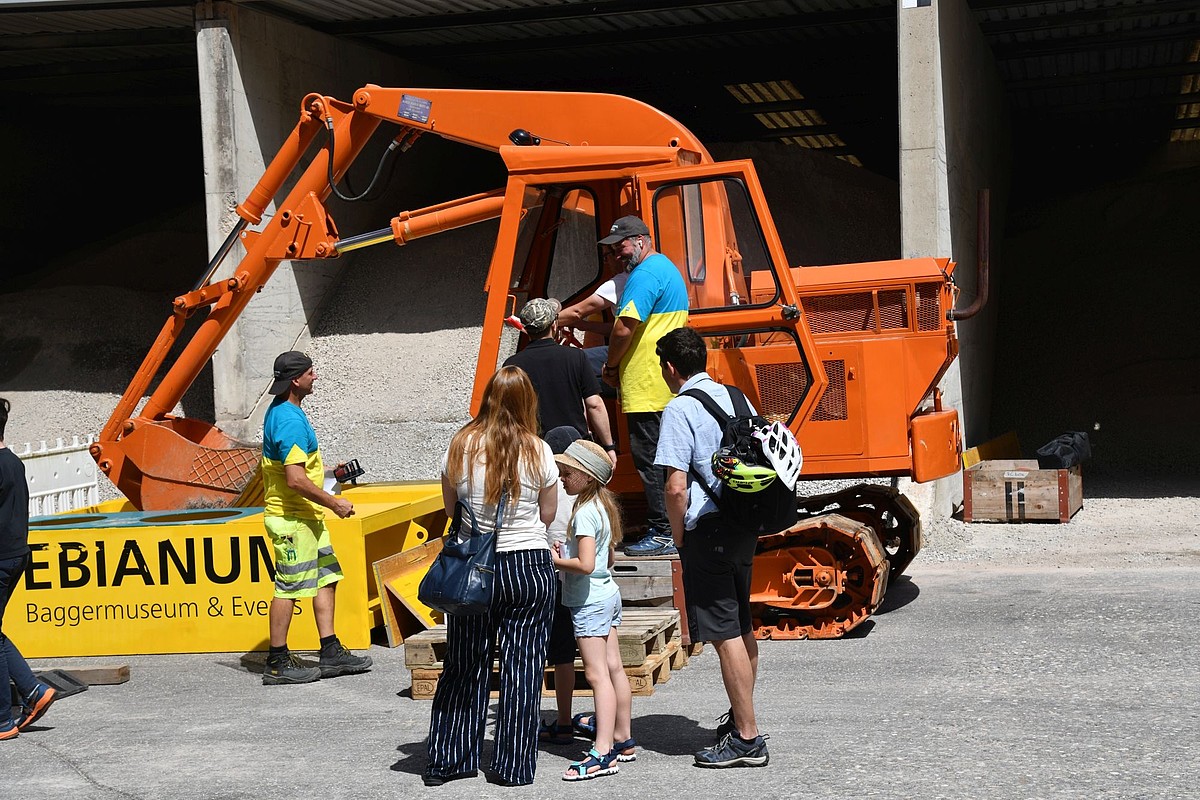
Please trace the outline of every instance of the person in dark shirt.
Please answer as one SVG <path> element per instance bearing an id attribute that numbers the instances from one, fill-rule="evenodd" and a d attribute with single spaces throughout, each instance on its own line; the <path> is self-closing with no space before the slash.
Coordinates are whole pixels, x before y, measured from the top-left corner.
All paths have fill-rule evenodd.
<path id="1" fill-rule="evenodd" d="M 537 298 L 526 303 L 518 316 L 530 340 L 526 347 L 506 360 L 503 366 L 517 366 L 527 373 L 538 398 L 540 435 L 561 426 L 574 427 L 583 438 L 589 436 L 604 448 L 615 465 L 616 451 L 607 410 L 600 395 L 600 385 L 584 353 L 580 349 L 559 345 L 556 338 L 561 305 L 557 300 Z"/>
<path id="2" fill-rule="evenodd" d="M 24 464 L 3 442 L 11 404 L 7 399 L 0 398 L 0 690 L 7 695 L 10 679 L 16 686 L 23 711 L 16 720 L 11 718 L 8 703 L 3 704 L 4 712 L 0 714 L 0 741 L 14 738 L 27 729 L 45 713 L 56 698 L 56 689 L 38 681 L 17 647 L 3 632 L 3 619 L 8 601 L 28 564 L 31 550 L 28 544 L 29 495 Z"/>

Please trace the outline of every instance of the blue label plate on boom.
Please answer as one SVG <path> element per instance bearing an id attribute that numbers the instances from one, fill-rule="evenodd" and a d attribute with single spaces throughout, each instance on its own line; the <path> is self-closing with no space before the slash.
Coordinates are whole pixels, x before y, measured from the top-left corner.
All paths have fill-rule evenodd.
<path id="1" fill-rule="evenodd" d="M 400 106 L 397 113 L 398 117 L 418 122 L 427 125 L 430 115 L 431 101 L 406 94 L 402 96 Z"/>

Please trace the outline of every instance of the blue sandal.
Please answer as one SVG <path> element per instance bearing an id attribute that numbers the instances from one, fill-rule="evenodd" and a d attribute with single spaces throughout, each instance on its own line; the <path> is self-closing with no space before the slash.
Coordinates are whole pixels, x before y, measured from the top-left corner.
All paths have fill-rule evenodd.
<path id="1" fill-rule="evenodd" d="M 624 763 L 636 761 L 637 757 L 635 749 L 637 745 L 636 741 L 632 736 L 630 738 L 622 742 L 615 743 L 612 749 L 611 754 L 617 755 L 617 761 Z"/>
<path id="2" fill-rule="evenodd" d="M 594 739 L 596 734 L 595 720 L 593 712 L 582 712 L 574 715 L 572 721 L 572 725 L 575 731 L 581 735 L 587 737 Z"/>
<path id="3" fill-rule="evenodd" d="M 555 722 L 551 722 L 546 720 L 541 720 L 539 724 L 538 738 L 539 742 L 556 745 L 561 745 L 573 743 L 575 731 L 572 725 L 560 725 Z"/>
<path id="4" fill-rule="evenodd" d="M 602 756 L 594 748 L 589 751 L 586 759 L 571 763 L 567 772 L 561 777 L 565 781 L 581 781 L 615 774 L 619 772 L 617 751 L 612 751 Z"/>

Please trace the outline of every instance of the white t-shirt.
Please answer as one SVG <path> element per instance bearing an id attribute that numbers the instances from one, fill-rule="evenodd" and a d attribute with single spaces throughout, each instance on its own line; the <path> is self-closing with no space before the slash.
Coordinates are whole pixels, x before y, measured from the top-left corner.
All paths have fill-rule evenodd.
<path id="1" fill-rule="evenodd" d="M 621 272 L 601 285 L 594 293 L 599 296 L 615 309 L 629 277 L 629 272 Z"/>
<path id="2" fill-rule="evenodd" d="M 509 552 L 523 550 L 549 549 L 547 526 L 541 522 L 538 500 L 541 491 L 557 483 L 559 472 L 550 446 L 540 439 L 541 464 L 531 465 L 522 464 L 520 498 L 509 498 L 506 512 L 497 541 L 497 552 Z M 497 511 L 496 506 L 483 504 L 486 463 L 481 456 L 469 472 L 464 469 L 464 475 L 456 487 L 458 498 L 465 501 L 475 514 L 481 531 L 493 531 Z M 446 467 L 449 452 L 442 459 L 442 474 L 447 475 Z"/>
<path id="3" fill-rule="evenodd" d="M 555 518 L 548 527 L 548 543 L 552 549 L 556 549 L 557 544 L 566 540 L 569 521 L 571 516 L 575 498 L 568 494 L 559 480 L 558 487 L 558 506 Z"/>

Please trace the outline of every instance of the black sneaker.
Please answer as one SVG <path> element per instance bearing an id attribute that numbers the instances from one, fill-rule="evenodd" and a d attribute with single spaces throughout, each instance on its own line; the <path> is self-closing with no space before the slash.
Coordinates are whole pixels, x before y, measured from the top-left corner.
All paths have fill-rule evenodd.
<path id="1" fill-rule="evenodd" d="M 264 668 L 262 681 L 264 685 L 302 684 L 318 681 L 322 674 L 322 669 L 307 666 L 295 655 L 289 652 L 277 657 L 269 657 Z"/>
<path id="2" fill-rule="evenodd" d="M 356 656 L 342 645 L 339 641 L 335 641 L 330 645 L 320 650 L 319 669 L 320 677 L 326 678 L 365 672 L 373 665 L 370 656 Z"/>
<path id="3" fill-rule="evenodd" d="M 726 713 L 717 718 L 719 723 L 716 732 L 716 739 L 719 743 L 725 737 L 730 734 L 738 734 L 738 729 L 733 714 L 732 707 Z"/>
<path id="4" fill-rule="evenodd" d="M 762 735 L 747 743 L 734 734 L 728 734 L 715 745 L 695 753 L 695 764 L 700 767 L 717 768 L 725 768 L 742 766 L 749 767 L 757 767 L 766 766 L 770 760 L 766 742 L 767 737 Z"/>

